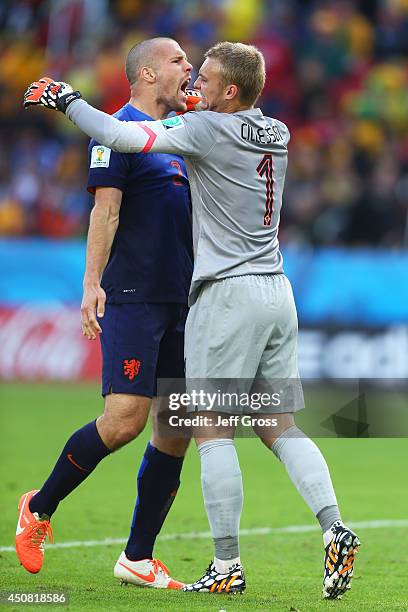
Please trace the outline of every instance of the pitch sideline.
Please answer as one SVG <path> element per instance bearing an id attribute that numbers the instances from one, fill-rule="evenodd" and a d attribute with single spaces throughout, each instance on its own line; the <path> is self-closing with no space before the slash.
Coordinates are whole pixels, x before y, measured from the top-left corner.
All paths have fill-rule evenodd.
<path id="1" fill-rule="evenodd" d="M 240 529 L 240 536 L 264 535 L 286 533 L 306 533 L 320 530 L 319 525 L 314 524 L 312 525 L 294 525 L 274 528 L 270 527 L 265 527 L 245 529 Z M 113 545 L 126 543 L 127 538 L 106 538 L 102 540 L 70 541 L 53 544 L 49 544 L 46 548 L 51 549 L 90 547 Z M 408 527 L 408 519 L 395 520 L 391 519 L 389 520 L 379 520 L 355 522 L 347 522 L 347 525 L 353 529 L 383 529 L 393 527 Z M 165 534 L 157 538 L 162 541 L 204 539 L 211 538 L 211 533 L 207 531 L 203 532 L 191 532 L 176 534 Z M 15 546 L 0 546 L 0 552 L 15 552 Z"/>

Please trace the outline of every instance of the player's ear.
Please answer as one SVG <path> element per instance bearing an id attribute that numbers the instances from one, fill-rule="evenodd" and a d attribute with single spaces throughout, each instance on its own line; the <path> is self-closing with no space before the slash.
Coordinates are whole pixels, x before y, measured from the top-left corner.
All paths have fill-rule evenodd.
<path id="1" fill-rule="evenodd" d="M 238 88 L 236 85 L 232 84 L 231 84 L 227 86 L 225 93 L 225 98 L 229 100 L 235 99 L 238 95 Z"/>
<path id="2" fill-rule="evenodd" d="M 146 81 L 150 83 L 154 83 L 156 80 L 156 74 L 152 68 L 147 67 L 143 67 L 141 70 L 141 78 Z"/>

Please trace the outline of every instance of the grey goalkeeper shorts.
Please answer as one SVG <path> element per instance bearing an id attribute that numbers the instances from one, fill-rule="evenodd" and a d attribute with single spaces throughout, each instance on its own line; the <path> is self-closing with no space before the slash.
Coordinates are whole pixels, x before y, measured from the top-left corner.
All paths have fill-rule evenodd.
<path id="1" fill-rule="evenodd" d="M 298 328 L 296 308 L 290 283 L 284 274 L 268 275 L 246 275 L 205 282 L 195 303 L 190 309 L 185 327 L 185 349 L 187 393 L 202 391 L 200 401 L 188 407 L 188 411 L 214 410 L 231 414 L 275 414 L 297 411 L 304 407 L 304 402 L 297 361 L 297 344 Z M 207 401 L 206 393 L 212 393 L 211 401 Z"/>

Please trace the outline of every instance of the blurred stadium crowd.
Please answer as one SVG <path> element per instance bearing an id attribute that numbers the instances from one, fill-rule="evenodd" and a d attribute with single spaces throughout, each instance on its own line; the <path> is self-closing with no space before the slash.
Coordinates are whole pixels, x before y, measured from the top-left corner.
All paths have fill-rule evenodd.
<path id="1" fill-rule="evenodd" d="M 217 40 L 252 42 L 263 51 L 267 64 L 267 82 L 260 104 L 264 112 L 288 122 L 292 135 L 280 241 L 290 244 L 408 247 L 408 0 L 327 1 L 283 0 L 82 0 L 2 0 L 0 7 L 0 132 L 0 236 L 77 237 L 86 233 L 91 200 L 85 189 L 88 165 L 86 139 L 56 113 L 21 110 L 21 100 L 28 83 L 45 74 L 71 82 L 92 103 L 108 112 L 115 112 L 128 98 L 128 85 L 124 75 L 124 60 L 130 47 L 143 38 L 161 35 L 176 37 L 197 69 L 200 65 L 204 51 Z"/>

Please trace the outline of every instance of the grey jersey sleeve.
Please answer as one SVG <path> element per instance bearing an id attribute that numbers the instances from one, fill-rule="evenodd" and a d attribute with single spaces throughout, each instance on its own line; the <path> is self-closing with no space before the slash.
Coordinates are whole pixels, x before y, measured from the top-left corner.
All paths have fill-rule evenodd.
<path id="1" fill-rule="evenodd" d="M 285 145 L 286 149 L 290 140 L 290 133 L 288 128 L 286 124 L 274 118 L 274 122 L 283 136 L 284 147 Z"/>
<path id="2" fill-rule="evenodd" d="M 212 126 L 206 124 L 205 117 L 201 118 L 202 113 L 188 113 L 184 116 L 177 116 L 161 121 L 135 122 L 124 122 L 92 107 L 83 100 L 76 100 L 69 105 L 66 113 L 69 119 L 84 132 L 99 142 L 115 151 L 127 153 L 138 152 L 158 152 L 176 154 L 187 157 L 198 158 L 205 156 L 212 147 L 214 142 Z"/>

